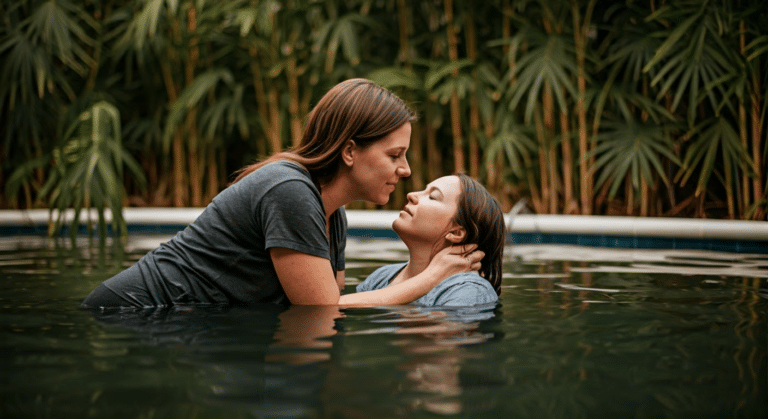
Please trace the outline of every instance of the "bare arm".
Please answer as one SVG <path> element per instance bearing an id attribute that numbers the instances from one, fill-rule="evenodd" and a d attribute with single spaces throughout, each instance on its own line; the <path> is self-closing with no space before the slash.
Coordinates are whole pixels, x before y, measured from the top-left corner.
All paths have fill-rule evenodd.
<path id="1" fill-rule="evenodd" d="M 287 296 L 292 304 L 307 305 L 338 305 L 340 294 L 340 289 L 329 260 L 321 257 L 311 255 L 287 248 L 270 248 L 270 254 L 280 282 Z"/>
<path id="2" fill-rule="evenodd" d="M 378 290 L 344 295 L 339 295 L 344 282 L 339 282 L 339 275 L 335 279 L 329 260 L 323 258 L 284 248 L 270 248 L 270 254 L 281 284 L 291 303 L 303 305 L 348 305 L 359 306 L 393 304 L 407 304 L 423 296 L 444 279 L 455 274 L 479 269 L 483 253 L 476 250 L 465 258 L 461 249 L 448 248 L 438 253 L 426 270 L 407 281 Z"/>
<path id="3" fill-rule="evenodd" d="M 336 275 L 336 281 L 340 292 L 342 291 L 345 285 L 345 271 L 338 271 Z"/>

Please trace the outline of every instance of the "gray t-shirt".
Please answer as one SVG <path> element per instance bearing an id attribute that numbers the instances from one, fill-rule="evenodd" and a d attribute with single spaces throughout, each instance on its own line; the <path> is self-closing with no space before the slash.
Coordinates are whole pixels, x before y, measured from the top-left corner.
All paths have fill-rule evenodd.
<path id="1" fill-rule="evenodd" d="M 260 168 L 218 194 L 196 220 L 170 240 L 147 254 L 131 268 L 104 282 L 105 286 L 127 300 L 138 306 L 164 306 L 176 304 L 232 304 L 268 302 L 275 303 L 290 303 L 280 284 L 268 250 L 274 247 L 287 248 L 330 260 L 334 273 L 345 269 L 345 250 L 347 223 L 344 208 L 339 208 L 330 218 L 331 239 L 326 238 L 325 214 L 321 196 L 306 170 L 293 162 L 279 161 Z"/>
<path id="2" fill-rule="evenodd" d="M 490 283 L 476 272 L 470 272 L 454 275 L 442 281 L 425 295 L 414 302 L 424 306 L 472 306 L 482 304 L 494 303 L 498 301 L 498 297 Z M 394 277 L 408 264 L 400 263 L 382 266 L 376 270 L 361 283 L 357 285 L 356 292 L 370 291 L 385 288 Z"/>

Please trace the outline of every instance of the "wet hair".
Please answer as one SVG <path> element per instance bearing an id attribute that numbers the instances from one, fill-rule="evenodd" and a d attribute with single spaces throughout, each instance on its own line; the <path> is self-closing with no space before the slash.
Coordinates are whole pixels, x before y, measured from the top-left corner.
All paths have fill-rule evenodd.
<path id="1" fill-rule="evenodd" d="M 477 244 L 479 250 L 483 251 L 485 255 L 481 262 L 480 275 L 490 282 L 497 294 L 500 295 L 500 290 L 502 275 L 503 252 L 505 245 L 507 233 L 503 210 L 497 199 L 482 185 L 472 178 L 462 173 L 455 174 L 460 180 L 462 193 L 459 198 L 457 212 L 454 222 L 464 228 L 466 232 L 465 238 L 459 244 Z"/>
<path id="2" fill-rule="evenodd" d="M 319 186 L 332 180 L 336 175 L 342 163 L 341 157 L 343 149 L 348 140 L 353 140 L 358 147 L 364 148 L 387 136 L 407 122 L 416 121 L 416 116 L 402 100 L 391 92 L 365 79 L 357 78 L 344 81 L 331 88 L 320 100 L 310 113 L 299 145 L 292 150 L 277 153 L 265 160 L 245 167 L 238 172 L 235 182 L 268 163 L 279 160 L 289 160 L 300 164 L 308 170 L 315 184 Z"/>

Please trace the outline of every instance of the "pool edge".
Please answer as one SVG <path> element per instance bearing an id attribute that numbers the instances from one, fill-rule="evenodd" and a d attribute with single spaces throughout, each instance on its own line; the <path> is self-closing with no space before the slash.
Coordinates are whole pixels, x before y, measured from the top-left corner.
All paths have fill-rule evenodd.
<path id="1" fill-rule="evenodd" d="M 507 216 L 509 236 L 508 241 L 515 244 L 536 243 L 556 243 L 603 247 L 642 248 L 674 248 L 719 250 L 743 253 L 768 253 L 768 221 L 760 221 L 614 216 L 555 215 L 519 214 L 513 217 Z M 181 230 L 202 212 L 204 208 L 125 208 L 123 214 L 129 226 L 129 232 L 156 233 L 170 233 Z M 347 210 L 349 236 L 364 238 L 398 238 L 390 226 L 400 211 L 382 210 Z M 46 233 L 50 212 L 45 209 L 29 210 L 0 210 L 0 236 L 9 236 L 23 234 L 38 235 Z M 68 212 L 64 214 L 64 220 L 71 220 L 74 213 Z M 90 218 L 95 221 L 95 211 L 91 211 Z M 111 220 L 111 213 L 107 212 L 107 221 Z"/>

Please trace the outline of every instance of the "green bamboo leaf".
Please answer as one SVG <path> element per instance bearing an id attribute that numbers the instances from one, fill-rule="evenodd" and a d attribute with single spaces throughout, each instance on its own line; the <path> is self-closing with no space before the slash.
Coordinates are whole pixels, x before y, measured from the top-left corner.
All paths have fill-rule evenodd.
<path id="1" fill-rule="evenodd" d="M 240 30 L 240 36 L 245 37 L 255 26 L 258 13 L 256 8 L 251 7 L 236 10 L 234 21 L 239 26 Z"/>
<path id="2" fill-rule="evenodd" d="M 531 139 L 530 135 L 526 126 L 516 123 L 512 115 L 500 115 L 496 129 L 494 138 L 488 139 L 489 143 L 486 147 L 485 154 L 485 160 L 486 164 L 493 163 L 500 154 L 504 156 L 512 173 L 519 178 L 524 178 L 526 167 L 526 158 L 536 147 L 535 141 Z"/>
<path id="3" fill-rule="evenodd" d="M 415 71 L 396 67 L 386 67 L 375 70 L 365 77 L 378 85 L 388 89 L 394 89 L 399 87 L 403 87 L 415 91 L 420 91 L 424 89 L 424 84 L 420 77 Z"/>
<path id="4" fill-rule="evenodd" d="M 747 61 L 752 61 L 759 57 L 763 55 L 768 55 L 768 33 L 757 37 L 745 46 L 745 53 Z"/>
<path id="5" fill-rule="evenodd" d="M 345 57 L 352 65 L 356 65 L 360 62 L 360 58 L 358 38 L 351 18 L 348 18 L 339 23 L 336 28 L 335 35 L 341 42 L 340 43 Z"/>
<path id="6" fill-rule="evenodd" d="M 712 174 L 716 173 L 717 168 L 715 163 L 718 156 L 723 160 L 723 166 L 729 165 L 747 170 L 752 164 L 751 159 L 741 143 L 737 130 L 723 116 L 718 116 L 706 120 L 696 126 L 689 132 L 689 136 L 695 140 L 688 146 L 683 163 L 676 177 L 684 186 L 693 174 L 698 173 L 696 195 L 701 194 L 706 188 Z"/>
<path id="7" fill-rule="evenodd" d="M 596 181 L 596 187 L 600 187 L 606 182 L 610 180 L 609 196 L 613 198 L 626 180 L 630 181 L 634 188 L 639 189 L 642 179 L 649 183 L 653 183 L 654 173 L 668 185 L 668 180 L 660 156 L 668 157 L 672 162 L 677 163 L 673 150 L 673 145 L 664 133 L 663 125 L 648 123 L 642 123 L 635 120 L 609 120 L 604 125 L 604 130 L 598 137 L 598 145 L 591 154 L 596 157 L 592 171 L 600 171 Z"/>
<path id="8" fill-rule="evenodd" d="M 453 71 L 458 71 L 473 64 L 472 60 L 464 59 L 456 61 L 438 64 L 428 71 L 425 77 L 424 87 L 428 91 L 434 90 L 441 81 L 452 74 Z"/>
<path id="9" fill-rule="evenodd" d="M 83 209 L 95 208 L 101 212 L 108 205 L 113 213 L 120 213 L 122 209 L 123 186 L 122 181 L 123 165 L 127 164 L 132 173 L 140 184 L 145 183 L 140 167 L 121 146 L 120 114 L 115 106 L 107 102 L 99 102 L 92 105 L 71 122 L 65 131 L 64 141 L 54 154 L 57 165 L 48 181 L 41 190 L 41 194 L 50 198 L 50 210 L 58 210 L 58 217 L 53 225 L 56 232 L 62 227 L 62 217 L 66 209 L 72 208 L 77 215 L 72 221 L 70 228 L 73 240 L 79 225 L 79 216 Z M 116 233 L 124 237 L 124 224 L 120 224 L 121 215 L 117 215 Z M 106 227 L 101 220 L 100 225 L 100 235 L 106 234 Z"/>
<path id="10" fill-rule="evenodd" d="M 234 82 L 234 77 L 228 69 L 213 69 L 200 74 L 184 89 L 177 100 L 173 105 L 171 110 L 168 115 L 163 133 L 162 139 L 164 150 L 167 154 L 170 148 L 173 134 L 177 128 L 184 119 L 189 111 L 199 105 L 200 101 L 221 82 L 231 86 Z"/>
<path id="11" fill-rule="evenodd" d="M 653 58 L 647 63 L 643 69 L 646 73 L 668 55 L 675 46 L 686 34 L 689 30 L 700 18 L 703 13 L 703 5 L 702 8 L 695 14 L 687 18 L 680 24 L 675 27 L 658 48 Z M 655 19 L 658 15 L 657 13 L 654 17 Z M 663 8 L 665 12 L 668 9 Z"/>

